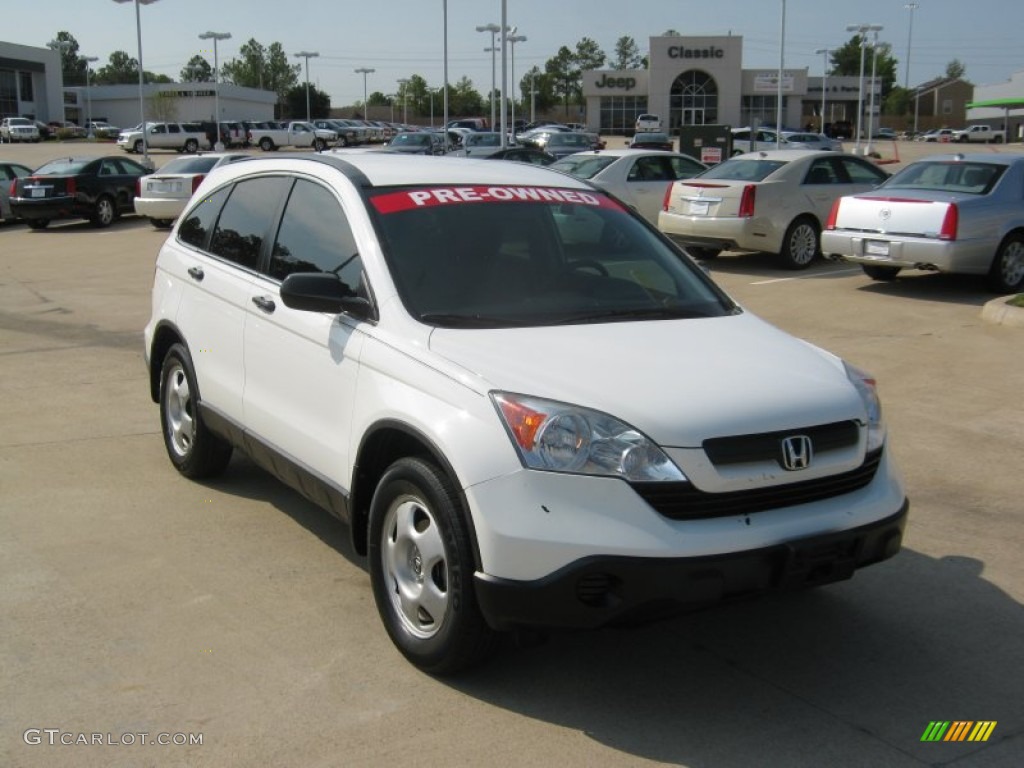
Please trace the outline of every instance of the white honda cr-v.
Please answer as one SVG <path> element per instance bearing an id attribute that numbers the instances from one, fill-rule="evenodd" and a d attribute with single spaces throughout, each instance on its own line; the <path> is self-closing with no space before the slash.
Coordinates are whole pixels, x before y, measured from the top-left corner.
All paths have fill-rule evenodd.
<path id="1" fill-rule="evenodd" d="M 170 461 L 186 477 L 220 474 L 236 448 L 349 525 L 356 550 L 368 555 L 373 592 L 386 630 L 408 660 L 435 673 L 452 672 L 482 659 L 500 631 L 532 627 L 593 627 L 634 622 L 722 599 L 841 580 L 898 552 L 909 506 L 889 452 L 875 383 L 867 373 L 766 323 L 734 303 L 681 251 L 616 199 L 567 175 L 515 163 L 364 153 L 251 159 L 217 169 L 204 181 L 159 253 L 145 340 L 151 387 Z"/>

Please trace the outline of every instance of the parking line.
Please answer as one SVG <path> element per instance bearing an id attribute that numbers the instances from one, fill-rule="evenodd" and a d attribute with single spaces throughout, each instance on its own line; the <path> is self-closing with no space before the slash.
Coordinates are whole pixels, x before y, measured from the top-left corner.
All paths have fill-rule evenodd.
<path id="1" fill-rule="evenodd" d="M 815 279 L 823 277 L 830 277 L 836 275 L 859 272 L 859 268 L 846 269 L 833 271 L 825 273 L 820 273 L 809 275 L 793 277 L 779 278 L 752 282 L 751 285 L 765 285 L 796 280 L 811 279 Z"/>

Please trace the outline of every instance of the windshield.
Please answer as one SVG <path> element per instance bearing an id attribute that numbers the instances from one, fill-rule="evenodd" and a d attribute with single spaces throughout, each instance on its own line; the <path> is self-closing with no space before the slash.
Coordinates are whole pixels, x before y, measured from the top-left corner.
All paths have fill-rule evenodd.
<path id="1" fill-rule="evenodd" d="M 395 136 L 392 140 L 392 145 L 425 145 L 430 143 L 430 138 L 428 134 L 408 133 L 402 133 Z"/>
<path id="2" fill-rule="evenodd" d="M 692 263 L 614 200 L 598 192 L 537 187 L 463 186 L 381 190 L 370 199 L 389 266 L 405 308 L 424 323 L 445 327 L 509 327 L 721 316 L 734 310 L 734 305 Z"/>
<path id="3" fill-rule="evenodd" d="M 714 179 L 748 181 L 762 181 L 772 173 L 786 164 L 784 160 L 770 160 L 755 158 L 740 158 L 731 159 L 713 167 L 696 177 L 702 179 Z"/>
<path id="4" fill-rule="evenodd" d="M 205 173 L 212 169 L 220 158 L 216 157 L 184 157 L 172 160 L 159 169 L 158 173 L 163 174 L 184 174 Z"/>
<path id="5" fill-rule="evenodd" d="M 613 156 L 581 154 L 567 157 L 551 164 L 551 169 L 562 171 L 581 179 L 591 179 L 605 168 L 614 163 L 617 158 Z"/>
<path id="6" fill-rule="evenodd" d="M 34 171 L 33 176 L 39 176 L 48 175 L 52 176 L 63 175 L 75 175 L 81 172 L 93 160 L 89 159 L 80 159 L 65 158 L 51 161 Z"/>
<path id="7" fill-rule="evenodd" d="M 989 192 L 1004 173 L 1006 166 L 979 162 L 948 161 L 950 162 L 919 162 L 908 166 L 897 173 L 882 186 L 886 188 L 897 188 L 941 191 L 981 195 Z"/>

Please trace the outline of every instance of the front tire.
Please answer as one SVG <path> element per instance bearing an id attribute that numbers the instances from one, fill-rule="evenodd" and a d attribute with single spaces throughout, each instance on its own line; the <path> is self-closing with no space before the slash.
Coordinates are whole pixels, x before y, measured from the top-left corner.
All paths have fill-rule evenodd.
<path id="1" fill-rule="evenodd" d="M 315 138 L 313 144 L 313 149 L 317 152 L 321 152 L 325 150 L 327 145 L 325 140 L 320 138 Z"/>
<path id="2" fill-rule="evenodd" d="M 144 144 L 142 140 L 136 140 L 133 146 L 133 152 L 136 154 L 143 154 L 144 148 Z"/>
<path id="3" fill-rule="evenodd" d="M 1009 236 L 1000 246 L 994 259 L 987 278 L 988 286 L 992 291 L 1001 294 L 1013 294 L 1021 291 L 1024 286 L 1024 234 L 1017 233 Z"/>
<path id="4" fill-rule="evenodd" d="M 863 273 L 873 280 L 880 281 L 890 281 L 896 278 L 901 271 L 901 267 L 884 266 L 876 265 L 862 264 L 861 266 Z"/>
<path id="5" fill-rule="evenodd" d="M 806 269 L 820 253 L 819 246 L 820 239 L 818 226 L 814 220 L 808 217 L 797 218 L 789 227 L 784 237 L 780 256 L 785 267 L 793 270 Z"/>
<path id="6" fill-rule="evenodd" d="M 272 140 L 268 137 L 263 137 L 259 142 L 259 146 L 262 151 L 267 152 L 274 150 L 274 144 Z"/>
<path id="7" fill-rule="evenodd" d="M 41 230 L 47 228 L 50 222 L 50 219 L 26 219 L 29 228 L 36 230 Z"/>
<path id="8" fill-rule="evenodd" d="M 173 344 L 164 358 L 161 370 L 159 403 L 163 437 L 168 456 L 175 467 L 181 474 L 192 479 L 208 478 L 221 474 L 230 460 L 232 447 L 208 430 L 202 420 L 199 408 L 198 388 L 190 356 L 182 344 Z"/>
<path id="9" fill-rule="evenodd" d="M 716 258 L 720 255 L 721 250 L 716 248 L 704 247 L 687 246 L 686 249 L 694 258 L 701 260 L 710 260 Z"/>
<path id="10" fill-rule="evenodd" d="M 370 576 L 377 608 L 388 634 L 401 653 L 416 666 L 435 675 L 453 673 L 478 663 L 491 651 L 496 634 L 485 622 L 479 609 L 473 587 L 474 564 L 471 537 L 456 488 L 449 478 L 429 461 L 410 457 L 398 460 L 388 468 L 375 491 L 370 508 L 368 548 Z"/>
<path id="11" fill-rule="evenodd" d="M 198 149 L 198 144 L 197 140 L 193 139 L 188 139 L 184 145 L 184 149 L 185 153 L 190 154 L 195 154 Z"/>

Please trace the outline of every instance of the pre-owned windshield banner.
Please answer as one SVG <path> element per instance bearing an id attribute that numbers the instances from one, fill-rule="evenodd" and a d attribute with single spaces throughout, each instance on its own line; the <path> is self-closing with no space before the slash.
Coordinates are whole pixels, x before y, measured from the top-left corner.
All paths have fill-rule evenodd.
<path id="1" fill-rule="evenodd" d="M 501 202 L 532 202 L 548 204 L 578 204 L 599 208 L 621 210 L 621 206 L 606 196 L 585 191 L 559 188 L 524 186 L 494 186 L 471 185 L 467 186 L 446 186 L 417 188 L 379 194 L 372 198 L 373 207 L 381 214 L 395 213 L 420 208 L 455 204 Z"/>

